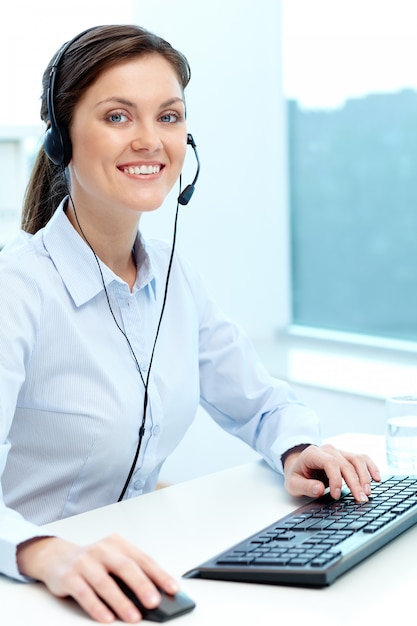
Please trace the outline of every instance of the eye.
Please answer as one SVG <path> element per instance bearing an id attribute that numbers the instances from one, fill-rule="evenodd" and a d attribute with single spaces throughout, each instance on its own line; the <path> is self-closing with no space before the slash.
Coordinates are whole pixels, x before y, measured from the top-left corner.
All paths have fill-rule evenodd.
<path id="1" fill-rule="evenodd" d="M 124 113 L 117 111 L 110 113 L 107 118 L 111 123 L 116 124 L 120 124 L 125 122 L 129 119 L 127 117 Z"/>
<path id="2" fill-rule="evenodd" d="M 174 123 L 180 121 L 181 117 L 178 113 L 174 112 L 167 112 L 160 116 L 160 121 L 164 123 L 169 123 L 167 124 Z"/>

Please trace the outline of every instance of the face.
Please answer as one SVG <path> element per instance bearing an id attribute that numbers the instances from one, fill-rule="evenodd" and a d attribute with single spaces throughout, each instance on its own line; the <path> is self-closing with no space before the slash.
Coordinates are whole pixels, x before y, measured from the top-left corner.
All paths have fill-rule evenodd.
<path id="1" fill-rule="evenodd" d="M 114 218 L 138 219 L 139 214 L 157 209 L 178 178 L 182 168 L 186 149 L 185 107 L 182 89 L 174 69 L 163 57 L 156 53 L 126 61 L 104 71 L 85 93 L 76 106 L 70 131 L 73 153 L 70 165 L 71 193 L 77 212 L 83 211 L 83 218 L 89 215 L 110 221 Z"/>

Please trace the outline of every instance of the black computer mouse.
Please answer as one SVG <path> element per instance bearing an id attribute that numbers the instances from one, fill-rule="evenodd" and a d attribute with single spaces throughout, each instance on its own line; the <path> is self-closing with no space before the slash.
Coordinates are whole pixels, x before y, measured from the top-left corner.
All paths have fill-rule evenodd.
<path id="1" fill-rule="evenodd" d="M 161 602 L 156 608 L 150 609 L 144 606 L 134 592 L 129 588 L 127 584 L 114 574 L 111 574 L 112 577 L 126 595 L 135 605 L 139 610 L 144 620 L 159 622 L 164 622 L 189 612 L 195 608 L 195 604 L 193 600 L 181 591 L 174 595 L 170 595 L 158 588 L 161 598 Z"/>

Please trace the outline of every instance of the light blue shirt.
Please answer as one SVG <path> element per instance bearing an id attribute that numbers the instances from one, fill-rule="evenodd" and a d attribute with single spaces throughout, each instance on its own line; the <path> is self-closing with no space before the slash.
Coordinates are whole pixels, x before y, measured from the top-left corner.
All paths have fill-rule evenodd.
<path id="1" fill-rule="evenodd" d="M 142 418 L 144 387 L 126 341 L 112 318 L 99 272 L 92 251 L 72 227 L 61 205 L 46 227 L 33 236 L 21 234 L 19 242 L 0 253 L 0 467 L 2 495 L 0 502 L 0 572 L 21 579 L 15 561 L 16 546 L 29 538 L 46 534 L 38 525 L 113 503 L 118 499 L 134 457 Z M 162 463 L 182 439 L 194 418 L 199 402 L 221 427 L 248 443 L 279 471 L 281 454 L 292 446 L 306 442 L 319 443 L 318 417 L 295 399 L 286 383 L 273 379 L 260 363 L 246 335 L 220 312 L 208 296 L 198 276 L 176 252 L 172 268 L 167 303 L 151 369 L 146 430 L 136 468 L 125 497 L 133 497 L 154 489 Z M 113 313 L 128 337 L 145 379 L 162 304 L 171 245 L 158 241 L 144 243 L 138 233 L 135 249 L 138 272 L 133 291 L 105 265 L 101 266 Z"/>

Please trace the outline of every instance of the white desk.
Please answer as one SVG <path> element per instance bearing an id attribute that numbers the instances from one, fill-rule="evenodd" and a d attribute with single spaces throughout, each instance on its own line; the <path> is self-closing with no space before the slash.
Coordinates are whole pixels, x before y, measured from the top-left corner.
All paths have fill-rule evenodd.
<path id="1" fill-rule="evenodd" d="M 167 488 L 144 496 L 50 524 L 51 531 L 76 542 L 87 543 L 113 532 L 118 532 L 148 552 L 173 574 L 179 577 L 188 570 L 296 508 L 301 503 L 287 495 L 282 486 L 282 479 L 261 462 L 255 462 Z M 382 624 L 398 618 L 400 608 L 407 614 L 414 614 L 417 561 L 415 547 L 417 540 L 416 526 L 323 590 L 188 579 L 182 580 L 182 589 L 196 601 L 197 607 L 193 612 L 170 622 L 179 626 L 211 625 L 220 626 L 267 626 L 275 624 L 343 625 Z M 94 623 L 72 601 L 53 598 L 41 584 L 26 585 L 0 577 L 0 597 L 1 623 L 10 626 L 87 626 Z M 370 453 L 384 472 L 385 468 L 383 437 L 375 436 L 343 435 L 330 440 L 340 447 Z"/>

